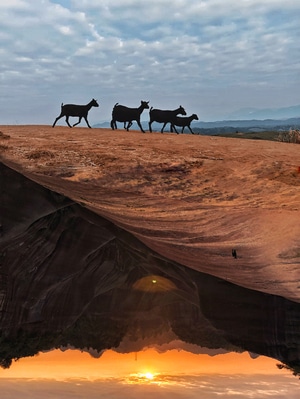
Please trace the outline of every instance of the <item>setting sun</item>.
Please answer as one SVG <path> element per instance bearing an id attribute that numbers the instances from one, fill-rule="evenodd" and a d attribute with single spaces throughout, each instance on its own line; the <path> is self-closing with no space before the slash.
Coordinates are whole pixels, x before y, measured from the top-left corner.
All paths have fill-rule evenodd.
<path id="1" fill-rule="evenodd" d="M 145 384 L 152 383 L 156 384 L 158 382 L 157 378 L 159 374 L 147 371 L 148 372 L 141 372 L 130 374 L 129 378 L 127 378 L 125 379 L 127 383 L 134 384 Z"/>
<path id="2" fill-rule="evenodd" d="M 144 374 L 145 378 L 146 378 L 150 380 L 151 380 L 155 377 L 154 376 L 151 372 L 147 372 Z"/>

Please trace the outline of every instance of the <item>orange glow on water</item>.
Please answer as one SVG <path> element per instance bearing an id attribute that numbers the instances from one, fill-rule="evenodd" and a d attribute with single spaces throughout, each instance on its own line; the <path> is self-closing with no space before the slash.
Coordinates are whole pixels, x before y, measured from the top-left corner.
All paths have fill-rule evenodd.
<path id="1" fill-rule="evenodd" d="M 121 354 L 108 350 L 98 359 L 92 357 L 87 353 L 82 353 L 77 350 L 68 350 L 64 352 L 57 350 L 46 353 L 42 353 L 34 357 L 21 359 L 11 365 L 10 369 L 4 370 L 0 368 L 0 378 L 49 378 L 61 380 L 69 378 L 81 378 L 91 380 L 114 377 L 118 378 L 131 375 L 133 381 L 154 381 L 159 374 L 229 374 L 278 374 L 282 375 L 283 371 L 276 368 L 278 361 L 264 357 L 253 359 L 246 353 L 241 354 L 233 353 L 213 356 L 203 355 L 196 355 L 188 352 L 173 350 L 160 354 L 151 348 L 136 354 Z"/>

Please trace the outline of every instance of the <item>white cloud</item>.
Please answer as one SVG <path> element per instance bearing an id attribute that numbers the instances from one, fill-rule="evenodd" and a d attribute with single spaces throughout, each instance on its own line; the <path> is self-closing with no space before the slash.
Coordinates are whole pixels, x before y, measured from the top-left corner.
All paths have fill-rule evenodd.
<path id="1" fill-rule="evenodd" d="M 27 8 L 27 2 L 24 0 L 2 0 L 0 3 L 0 9 L 13 9 L 15 8 L 20 9 L 24 8 L 23 9 Z"/>
<path id="2" fill-rule="evenodd" d="M 73 31 L 71 27 L 69 26 L 59 26 L 58 28 L 59 32 L 60 32 L 64 35 L 69 36 L 67 35 L 72 35 L 73 33 Z"/>

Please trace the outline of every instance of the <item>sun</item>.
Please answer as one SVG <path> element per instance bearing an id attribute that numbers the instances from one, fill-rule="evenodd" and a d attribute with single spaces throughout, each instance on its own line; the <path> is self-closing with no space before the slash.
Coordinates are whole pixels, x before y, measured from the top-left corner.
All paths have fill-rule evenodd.
<path id="1" fill-rule="evenodd" d="M 156 383 L 156 380 L 158 375 L 159 374 L 148 371 L 144 371 L 146 372 L 142 372 L 131 374 L 130 374 L 129 378 L 126 379 L 127 383 L 134 384 L 143 384 Z"/>
<path id="2" fill-rule="evenodd" d="M 153 380 L 154 378 L 154 374 L 150 372 L 146 372 L 145 374 L 144 372 L 144 377 L 149 380 Z"/>

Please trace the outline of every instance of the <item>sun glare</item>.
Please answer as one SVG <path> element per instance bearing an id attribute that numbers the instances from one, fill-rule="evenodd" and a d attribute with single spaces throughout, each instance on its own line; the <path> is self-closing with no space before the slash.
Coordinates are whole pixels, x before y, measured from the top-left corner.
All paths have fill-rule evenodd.
<path id="1" fill-rule="evenodd" d="M 146 379 L 151 380 L 153 380 L 154 376 L 151 372 L 147 372 L 144 374 Z"/>
<path id="2" fill-rule="evenodd" d="M 127 384 L 128 383 L 133 384 L 139 384 L 156 383 L 156 379 L 158 375 L 159 374 L 155 373 L 147 371 L 148 372 L 143 372 L 132 374 L 131 373 L 128 379 L 126 379 Z"/>

